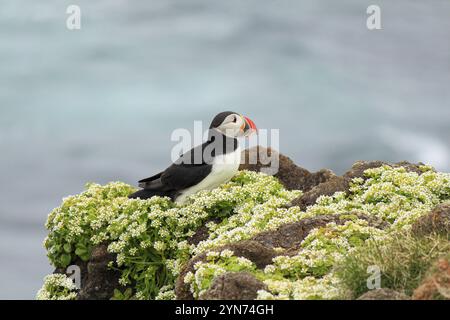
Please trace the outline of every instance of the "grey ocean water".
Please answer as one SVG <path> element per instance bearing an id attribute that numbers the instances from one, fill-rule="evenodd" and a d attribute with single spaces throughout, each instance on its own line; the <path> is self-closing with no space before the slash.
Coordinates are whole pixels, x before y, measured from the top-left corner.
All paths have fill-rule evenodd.
<path id="1" fill-rule="evenodd" d="M 412 1 L 318 0 L 245 0 L 210 1 L 40 0 L 1 0 L 0 8 L 0 298 L 33 298 L 45 274 L 52 271 L 41 245 L 46 233 L 43 226 L 48 212 L 59 204 L 63 196 L 80 192 L 87 181 L 104 183 L 115 179 L 131 183 L 164 167 L 170 160 L 172 129 L 181 127 L 192 128 L 194 120 L 208 120 L 218 111 L 229 109 L 248 115 L 262 128 L 280 128 L 281 152 L 290 156 L 300 165 L 314 171 L 327 166 L 340 174 L 357 159 L 407 160 L 428 162 L 441 170 L 450 170 L 450 0 Z M 382 7 L 382 31 L 369 31 L 366 27 L 366 7 L 374 2 Z M 82 11 L 82 29 L 77 32 L 65 29 L 66 9 L 69 4 L 78 4 Z"/>

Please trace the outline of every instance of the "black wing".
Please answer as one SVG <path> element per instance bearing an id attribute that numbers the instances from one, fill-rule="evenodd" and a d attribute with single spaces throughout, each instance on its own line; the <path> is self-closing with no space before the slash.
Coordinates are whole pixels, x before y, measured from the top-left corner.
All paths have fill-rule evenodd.
<path id="1" fill-rule="evenodd" d="M 164 173 L 162 172 L 148 178 L 143 179 L 139 181 L 139 187 L 149 189 L 155 189 L 155 190 L 162 187 L 161 180 L 161 175 Z"/>
<path id="2" fill-rule="evenodd" d="M 139 186 L 147 190 L 162 191 L 166 192 L 171 191 L 177 191 L 182 190 L 197 184 L 205 178 L 212 171 L 212 165 L 205 163 L 203 156 L 203 152 L 208 143 L 205 143 L 192 149 L 183 155 L 173 164 L 164 171 L 153 176 L 139 181 Z"/>

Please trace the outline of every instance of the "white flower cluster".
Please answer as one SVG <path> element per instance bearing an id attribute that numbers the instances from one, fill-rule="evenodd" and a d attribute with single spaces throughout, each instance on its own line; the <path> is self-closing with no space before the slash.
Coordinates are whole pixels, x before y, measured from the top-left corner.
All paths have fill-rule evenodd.
<path id="1" fill-rule="evenodd" d="M 358 178 L 353 180 L 349 195 L 340 191 L 331 196 L 321 196 L 316 204 L 308 208 L 306 212 L 302 212 L 297 208 L 283 209 L 283 200 L 274 199 L 258 206 L 243 207 L 237 210 L 235 215 L 229 218 L 226 224 L 212 225 L 209 239 L 200 243 L 193 252 L 198 253 L 228 243 L 250 238 L 259 232 L 269 230 L 285 223 L 294 222 L 305 218 L 326 214 L 341 214 L 355 218 L 342 224 L 330 223 L 323 227 L 312 230 L 302 243 L 299 252 L 295 255 L 280 255 L 273 259 L 273 264 L 266 266 L 261 276 L 260 270 L 253 270 L 253 274 L 268 286 L 268 290 L 258 291 L 258 299 L 334 299 L 347 297 L 348 293 L 343 291 L 332 269 L 347 254 L 369 239 L 383 240 L 393 231 L 410 227 L 413 222 L 431 210 L 438 204 L 450 199 L 450 174 L 434 172 L 430 167 L 422 166 L 423 173 L 407 172 L 405 168 L 393 168 L 389 166 L 383 166 L 378 168 L 366 170 L 365 174 L 367 179 Z M 207 290 L 205 283 L 210 285 L 211 270 L 218 270 L 222 273 L 235 269 L 234 264 L 208 263 L 207 267 L 190 275 L 186 281 L 190 283 L 203 284 L 202 289 Z M 380 218 L 391 226 L 383 230 L 370 226 L 366 220 L 359 219 L 352 213 L 359 213 Z"/>
<path id="2" fill-rule="evenodd" d="M 404 167 L 393 168 L 387 165 L 380 167 L 366 170 L 365 174 L 368 179 L 364 180 L 360 178 L 354 179 L 350 190 L 351 194 L 348 198 L 345 193 L 339 192 L 332 196 L 324 196 L 319 198 L 316 205 L 310 207 L 307 211 L 307 217 L 321 214 L 344 214 L 352 211 L 356 211 L 378 217 L 392 224 L 394 228 L 406 228 L 421 216 L 432 209 L 438 204 L 450 198 L 450 174 L 436 172 L 427 166 L 422 166 L 423 173 L 420 175 L 415 172 L 407 172 Z"/>
<path id="3" fill-rule="evenodd" d="M 42 288 L 38 292 L 36 296 L 36 300 L 73 300 L 77 297 L 76 287 L 72 280 L 63 274 L 52 274 L 46 276 L 44 280 L 44 284 Z"/>
<path id="4" fill-rule="evenodd" d="M 254 273 L 257 271 L 255 264 L 246 258 L 234 256 L 234 252 L 230 250 L 226 249 L 220 252 L 214 251 L 209 251 L 206 256 L 206 261 L 199 261 L 194 266 L 194 272 L 188 272 L 184 278 L 184 283 L 188 284 L 193 295 L 196 298 L 200 297 L 211 286 L 214 279 L 218 276 L 230 271 L 235 272 L 239 272 L 244 271 Z"/>
<path id="5" fill-rule="evenodd" d="M 225 222 L 216 227 L 221 228 L 229 217 L 234 217 L 237 211 L 247 212 L 246 220 L 251 219 L 251 208 L 260 206 L 262 211 L 264 206 L 274 208 L 279 205 L 285 204 L 300 193 L 286 191 L 276 178 L 253 172 L 244 171 L 239 173 L 229 182 L 214 190 L 200 192 L 190 197 L 185 205 L 178 205 L 166 198 L 156 197 L 146 200 L 130 199 L 126 198 L 135 189 L 123 183 L 111 183 L 105 186 L 90 184 L 85 192 L 65 199 L 62 205 L 50 214 L 46 225 L 50 232 L 45 242 L 49 257 L 54 265 L 63 267 L 70 263 L 77 256 L 84 260 L 88 260 L 93 246 L 103 243 L 109 243 L 108 251 L 117 255 L 115 266 L 110 263 L 110 267 L 117 267 L 123 272 L 119 283 L 124 286 L 136 282 L 135 293 L 141 298 L 154 298 L 162 295 L 160 288 L 172 283 L 179 273 L 184 262 L 190 258 L 195 247 L 186 241 L 206 221 L 211 218 L 222 218 Z"/>
<path id="6" fill-rule="evenodd" d="M 430 167 L 422 167 L 422 175 L 399 168 L 385 166 L 365 171 L 366 179 L 353 179 L 349 195 L 340 191 L 332 196 L 322 196 L 303 213 L 298 207 L 286 207 L 292 200 L 301 195 L 301 191 L 288 191 L 273 177 L 259 173 L 244 171 L 239 173 L 229 182 L 211 191 L 202 191 L 190 197 L 184 205 L 175 204 L 167 198 L 155 197 L 146 201 L 126 198 L 136 189 L 123 183 L 111 183 L 105 186 L 90 184 L 85 192 L 65 198 L 63 204 L 50 213 L 46 226 L 50 232 L 45 242 L 49 258 L 55 266 L 64 267 L 76 258 L 88 260 L 93 246 L 108 242 L 108 251 L 117 254 L 115 264 L 109 265 L 122 271 L 120 282 L 124 286 L 134 283 L 134 298 L 141 299 L 157 298 L 162 299 L 174 298 L 173 285 L 184 263 L 197 253 L 208 252 L 207 261 L 198 263 L 193 273 L 188 273 L 184 280 L 197 298 L 210 287 L 215 277 L 226 272 L 243 270 L 251 273 L 268 285 L 268 290 L 258 292 L 258 298 L 294 299 L 327 299 L 339 297 L 339 285 L 333 272 L 333 266 L 347 253 L 364 243 L 367 239 L 382 238 L 391 231 L 409 227 L 417 218 L 426 213 L 438 204 L 450 199 L 450 174 L 434 172 Z M 369 226 L 367 222 L 356 218 L 343 224 L 330 224 L 312 231 L 302 242 L 300 251 L 295 255 L 283 255 L 282 249 L 277 249 L 280 255 L 264 270 L 258 270 L 250 260 L 235 256 L 229 251 L 215 252 L 213 248 L 250 238 L 261 232 L 275 229 L 284 224 L 323 214 L 339 214 L 352 215 L 357 212 L 380 218 L 391 225 L 383 231 Z M 75 293 L 65 286 L 62 295 L 53 289 L 62 278 L 50 276 L 39 293 L 39 298 L 74 297 Z M 206 223 L 208 238 L 195 246 L 186 241 L 207 221 L 214 218 L 222 221 Z"/>
<path id="7" fill-rule="evenodd" d="M 330 223 L 323 227 L 314 229 L 310 233 L 303 241 L 301 245 L 301 250 L 295 255 L 285 256 L 281 255 L 274 258 L 272 265 L 268 265 L 264 270 L 270 289 L 271 288 L 278 293 L 279 298 L 306 299 L 323 299 L 336 298 L 340 291 L 339 287 L 332 287 L 336 282 L 332 270 L 334 265 L 355 248 L 363 243 L 367 239 L 371 237 L 384 235 L 383 231 L 373 227 L 369 227 L 367 221 L 358 219 L 354 221 L 348 221 L 341 225 L 334 223 Z M 280 274 L 285 280 L 270 280 L 273 279 L 278 279 Z M 263 293 L 260 297 L 264 297 L 268 293 Z"/>
<path id="8" fill-rule="evenodd" d="M 168 285 L 161 287 L 158 294 L 155 298 L 155 300 L 174 300 L 176 299 L 176 295 L 174 291 L 173 285 Z"/>
<path id="9" fill-rule="evenodd" d="M 321 278 L 307 277 L 295 281 L 277 280 L 269 279 L 264 281 L 268 288 L 268 290 L 259 290 L 257 294 L 257 300 L 288 300 L 292 299 L 297 300 L 323 300 L 340 299 L 345 298 L 346 294 L 340 289 L 339 280 L 331 274 L 328 274 Z"/>
<path id="10" fill-rule="evenodd" d="M 217 225 L 214 225 L 210 232 L 209 238 L 199 243 L 194 250 L 195 255 L 208 249 L 243 240 L 248 239 L 261 232 L 275 229 L 283 224 L 298 221 L 300 209 L 298 207 L 286 208 L 281 208 L 300 195 L 300 192 L 293 191 L 286 192 L 282 195 L 274 196 L 270 197 L 267 201 L 261 204 L 246 204 L 241 207 L 235 209 L 235 214 L 230 217 L 225 221 Z"/>

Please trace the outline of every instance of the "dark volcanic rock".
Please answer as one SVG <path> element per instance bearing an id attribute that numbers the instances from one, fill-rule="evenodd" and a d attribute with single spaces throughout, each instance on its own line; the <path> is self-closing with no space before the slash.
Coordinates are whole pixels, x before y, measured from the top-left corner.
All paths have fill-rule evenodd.
<path id="1" fill-rule="evenodd" d="M 72 261 L 71 265 L 75 265 L 79 267 L 80 268 L 81 284 L 86 283 L 88 272 L 87 273 L 87 268 L 88 262 L 83 261 L 79 258 L 78 258 L 74 261 Z M 68 273 L 67 270 L 70 267 L 64 268 L 59 267 L 55 269 L 54 274 L 67 274 L 65 275 L 70 276 L 73 274 Z"/>
<path id="2" fill-rule="evenodd" d="M 388 225 L 380 219 L 357 213 L 345 215 L 323 215 L 311 218 L 306 218 L 294 223 L 284 225 L 275 230 L 261 233 L 249 240 L 245 240 L 210 250 L 219 252 L 228 249 L 234 252 L 235 256 L 243 257 L 248 259 L 254 263 L 260 270 L 272 262 L 273 258 L 281 254 L 285 255 L 294 254 L 298 251 L 301 243 L 304 239 L 313 229 L 324 226 L 332 221 L 338 224 L 343 224 L 347 221 L 357 218 L 367 220 L 372 227 L 383 228 Z M 189 289 L 189 286 L 184 283 L 184 278 L 187 273 L 194 271 L 194 265 L 199 261 L 205 261 L 206 257 L 206 252 L 191 259 L 183 268 L 177 280 L 175 290 L 178 299 L 183 300 L 194 299 Z M 282 248 L 286 250 L 278 254 L 273 248 Z"/>
<path id="3" fill-rule="evenodd" d="M 229 272 L 215 278 L 211 287 L 204 293 L 200 296 L 200 300 L 252 300 L 256 299 L 258 290 L 267 289 L 266 285 L 249 273 L 241 272 Z"/>
<path id="4" fill-rule="evenodd" d="M 193 244 L 196 245 L 202 241 L 206 240 L 209 236 L 209 230 L 206 225 L 206 223 L 201 226 L 197 230 L 194 235 L 188 238 L 187 241 L 189 244 Z"/>
<path id="5" fill-rule="evenodd" d="M 396 163 L 389 163 L 381 161 L 358 161 L 353 164 L 353 167 L 342 176 L 335 176 L 330 178 L 314 187 L 310 190 L 303 190 L 304 194 L 291 202 L 291 206 L 299 206 L 303 211 L 309 206 L 313 205 L 320 196 L 330 196 L 337 192 L 348 192 L 349 190 L 351 181 L 355 178 L 361 178 L 365 179 L 364 172 L 365 170 L 379 167 L 385 165 L 389 165 L 393 167 L 404 167 L 409 172 L 414 172 L 421 174 L 420 166 L 424 164 L 420 163 L 414 164 L 405 161 Z"/>
<path id="6" fill-rule="evenodd" d="M 107 244 L 101 244 L 94 248 L 89 261 L 85 262 L 78 258 L 77 260 L 73 261 L 72 265 L 76 265 L 80 268 L 81 282 L 81 288 L 78 293 L 77 300 L 107 300 L 113 297 L 114 289 L 119 288 L 119 283 L 120 273 L 109 269 L 107 264 L 111 261 L 115 261 L 115 255 L 107 252 Z M 57 268 L 54 273 L 59 273 L 66 274 L 66 269 L 62 268 Z"/>
<path id="7" fill-rule="evenodd" d="M 79 300 L 105 300 L 110 299 L 113 295 L 114 289 L 119 288 L 119 283 L 120 273 L 109 269 L 107 264 L 111 261 L 115 261 L 115 255 L 107 252 L 107 245 L 102 244 L 93 249 L 90 260 L 87 265 L 87 276 L 81 287 L 78 297 Z"/>
<path id="8" fill-rule="evenodd" d="M 293 253 L 298 250 L 301 243 L 311 231 L 316 228 L 322 227 L 331 222 L 338 224 L 343 224 L 347 221 L 356 218 L 362 219 L 368 221 L 370 226 L 382 229 L 386 227 L 387 223 L 377 218 L 357 213 L 353 213 L 348 215 L 322 215 L 310 218 L 306 218 L 294 223 L 284 225 L 273 231 L 269 231 L 261 233 L 254 237 L 253 240 L 258 242 L 267 247 L 272 248 L 281 247 L 288 251 L 282 254 L 286 254 Z"/>
<path id="9" fill-rule="evenodd" d="M 413 224 L 412 229 L 413 234 L 420 236 L 424 236 L 435 233 L 443 235 L 450 235 L 450 203 L 445 203 L 437 206 L 428 214 L 420 218 Z"/>
<path id="10" fill-rule="evenodd" d="M 288 190 L 300 190 L 307 191 L 311 189 L 315 186 L 326 181 L 335 176 L 335 175 L 331 170 L 325 169 L 312 173 L 307 170 L 295 165 L 291 159 L 269 148 L 265 148 L 260 146 L 244 150 L 242 153 L 240 170 L 247 170 L 267 173 L 268 174 L 274 174 L 280 181 Z"/>
<path id="11" fill-rule="evenodd" d="M 204 224 L 197 229 L 194 235 L 188 238 L 187 241 L 189 244 L 193 244 L 196 245 L 202 241 L 207 239 L 209 236 L 209 230 L 206 225 L 207 223 L 212 221 L 218 223 L 222 220 L 217 218 L 213 218 L 204 222 Z"/>
<path id="12" fill-rule="evenodd" d="M 272 258 L 276 256 L 276 252 L 271 248 L 263 245 L 259 242 L 251 240 L 245 240 L 239 242 L 227 245 L 221 248 L 222 250 L 227 249 L 233 251 L 235 256 L 243 257 L 248 259 L 254 263 L 259 268 L 263 268 L 272 262 Z"/>
<path id="13" fill-rule="evenodd" d="M 377 289 L 369 291 L 360 296 L 357 300 L 410 300 L 410 297 L 402 293 L 395 291 L 391 289 L 383 288 L 379 288 L 381 289 Z"/>
<path id="14" fill-rule="evenodd" d="M 380 167 L 384 165 L 388 165 L 394 167 L 403 167 L 409 172 L 414 172 L 420 175 L 422 172 L 419 167 L 425 164 L 422 163 L 414 164 L 404 161 L 396 163 L 392 163 L 381 161 L 358 161 L 353 164 L 351 169 L 344 174 L 342 177 L 352 179 L 358 177 L 364 178 L 364 170 Z"/>
<path id="15" fill-rule="evenodd" d="M 303 209 L 314 204 L 319 196 L 325 195 L 329 196 L 339 191 L 348 192 L 351 180 L 357 177 L 365 179 L 364 171 L 370 168 L 375 168 L 387 164 L 395 167 L 402 166 L 407 170 L 421 174 L 420 165 L 403 162 L 392 164 L 380 161 L 367 162 L 363 161 L 356 162 L 349 171 L 342 176 L 337 176 L 330 170 L 326 169 L 313 173 L 294 164 L 291 159 L 270 149 L 256 147 L 242 152 L 243 161 L 240 168 L 275 175 L 288 190 L 303 190 L 303 195 L 290 203 Z M 219 252 L 226 249 L 233 251 L 235 255 L 249 259 L 260 269 L 272 263 L 272 259 L 280 254 L 287 255 L 297 253 L 303 240 L 313 229 L 322 227 L 331 222 L 342 224 L 357 217 L 368 221 L 371 226 L 383 229 L 388 224 L 376 218 L 353 212 L 345 215 L 326 215 L 303 219 L 297 222 L 284 225 L 275 230 L 263 232 L 250 239 L 212 249 Z M 115 255 L 107 253 L 107 244 L 102 244 L 93 249 L 89 262 L 84 262 L 79 259 L 73 262 L 81 268 L 81 287 L 77 299 L 111 299 L 116 288 L 120 288 L 119 282 L 120 272 L 108 269 L 109 261 L 115 261 Z M 211 288 L 201 295 L 200 299 L 255 299 L 258 290 L 266 289 L 265 285 L 249 273 L 237 272 L 229 272 L 214 279 Z M 450 217 L 450 204 L 444 204 L 437 207 L 431 212 L 417 221 L 413 227 L 413 233 L 420 235 L 426 235 L 432 233 L 449 233 Z M 423 282 L 414 294 L 417 299 L 426 298 L 436 293 L 437 287 L 431 287 L 438 281 L 440 285 L 448 290 L 448 273 L 448 260 L 445 268 L 437 269 L 440 273 Z M 175 289 L 177 299 L 194 299 L 188 287 L 184 282 L 184 278 L 188 271 L 194 271 L 195 262 L 206 260 L 206 252 L 190 259 L 183 268 L 176 282 Z M 390 300 L 409 299 L 409 297 L 389 289 L 379 289 L 370 291 L 360 297 L 359 300 Z M 188 243 L 196 245 L 209 237 L 208 230 L 204 224 L 188 239 Z M 65 273 L 65 269 L 59 268 L 54 272 Z M 275 248 L 283 248 L 281 252 L 273 250 Z"/>
<path id="16" fill-rule="evenodd" d="M 349 189 L 349 182 L 351 181 L 342 177 L 336 176 L 323 183 L 320 184 L 310 190 L 306 192 L 301 196 L 295 199 L 291 202 L 291 206 L 299 206 L 303 211 L 309 206 L 315 204 L 317 199 L 321 196 L 330 196 L 337 192 L 347 192 Z"/>
<path id="17" fill-rule="evenodd" d="M 418 288 L 415 289 L 413 294 L 412 299 L 417 300 L 428 300 L 445 299 L 450 300 L 450 255 L 437 260 L 437 262 L 432 266 L 428 272 L 428 275 L 423 281 Z"/>
<path id="18" fill-rule="evenodd" d="M 278 254 L 271 248 L 267 247 L 256 241 L 248 240 L 238 242 L 210 250 L 220 252 L 227 249 L 233 251 L 235 256 L 246 258 L 254 263 L 258 268 L 262 268 L 271 263 L 273 258 Z M 184 283 L 184 277 L 189 272 L 193 272 L 195 263 L 199 261 L 205 261 L 206 257 L 206 252 L 194 257 L 184 266 L 176 282 L 175 291 L 178 300 L 189 300 L 194 299 L 189 289 L 189 286 Z"/>
<path id="19" fill-rule="evenodd" d="M 263 232 L 255 236 L 253 240 L 258 242 L 265 246 L 272 248 L 280 247 L 281 248 L 288 249 L 297 248 L 304 239 L 313 229 L 324 226 L 331 222 L 340 221 L 338 216 L 325 215 L 312 218 L 307 218 L 297 222 L 284 225 L 275 230 Z"/>

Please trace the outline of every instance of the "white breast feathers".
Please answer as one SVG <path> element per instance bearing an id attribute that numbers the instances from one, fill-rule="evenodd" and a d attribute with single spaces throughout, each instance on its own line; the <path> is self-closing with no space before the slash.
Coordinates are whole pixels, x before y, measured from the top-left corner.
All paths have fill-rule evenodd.
<path id="1" fill-rule="evenodd" d="M 187 197 L 201 190 L 211 190 L 228 181 L 237 173 L 240 165 L 241 155 L 241 151 L 239 147 L 233 152 L 222 155 L 216 156 L 213 161 L 211 173 L 206 177 L 199 183 L 183 191 L 181 195 L 177 197 L 176 202 L 179 203 L 184 203 Z"/>

